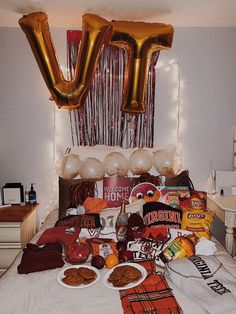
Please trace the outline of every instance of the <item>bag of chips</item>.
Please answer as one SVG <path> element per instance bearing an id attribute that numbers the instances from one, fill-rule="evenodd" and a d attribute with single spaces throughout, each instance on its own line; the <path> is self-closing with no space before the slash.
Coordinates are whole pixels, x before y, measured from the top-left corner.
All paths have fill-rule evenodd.
<path id="1" fill-rule="evenodd" d="M 214 216 L 214 212 L 212 211 L 192 210 L 188 211 L 183 211 L 181 229 L 185 229 L 192 232 L 198 236 L 199 238 L 204 237 L 208 239 L 212 238 L 211 237 L 211 227 L 213 222 Z"/>
<path id="2" fill-rule="evenodd" d="M 202 210 L 206 211 L 207 209 L 206 202 L 207 204 L 207 196 L 206 192 L 193 190 L 195 191 L 191 191 L 191 196 L 187 198 L 181 199 L 180 197 L 180 207 L 183 211 L 188 210 Z"/>

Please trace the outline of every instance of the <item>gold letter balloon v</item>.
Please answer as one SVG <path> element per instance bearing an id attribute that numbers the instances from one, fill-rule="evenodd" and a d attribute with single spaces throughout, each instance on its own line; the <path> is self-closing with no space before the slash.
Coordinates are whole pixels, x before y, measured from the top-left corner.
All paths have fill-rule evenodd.
<path id="1" fill-rule="evenodd" d="M 122 105 L 122 110 L 131 113 L 141 113 L 145 111 L 145 107 L 144 103 L 151 53 L 157 50 L 168 49 L 171 47 L 173 38 L 173 27 L 169 25 L 154 23 L 115 21 L 110 23 L 106 20 L 96 15 L 90 14 L 83 15 L 82 39 L 76 64 L 74 78 L 70 81 L 65 80 L 58 64 L 49 30 L 46 13 L 40 12 L 23 16 L 18 22 L 25 33 L 38 64 L 45 81 L 51 93 L 52 98 L 60 108 L 71 109 L 82 106 L 87 96 L 90 86 L 95 73 L 97 63 L 103 48 L 105 39 L 111 39 L 111 43 L 125 49 L 128 56 L 128 62 L 126 68 Z"/>
<path id="2" fill-rule="evenodd" d="M 112 27 L 108 21 L 96 15 L 90 14 L 83 15 L 83 23 L 81 47 L 80 47 L 74 75 L 73 79 L 70 81 L 65 80 L 57 60 L 49 29 L 46 13 L 38 12 L 23 16 L 19 21 L 19 23 L 27 38 L 45 81 L 51 94 L 52 98 L 56 103 L 59 108 L 72 109 L 79 107 L 83 104 L 87 96 L 92 79 L 93 79 L 97 63 L 104 44 L 105 37 L 112 35 Z"/>

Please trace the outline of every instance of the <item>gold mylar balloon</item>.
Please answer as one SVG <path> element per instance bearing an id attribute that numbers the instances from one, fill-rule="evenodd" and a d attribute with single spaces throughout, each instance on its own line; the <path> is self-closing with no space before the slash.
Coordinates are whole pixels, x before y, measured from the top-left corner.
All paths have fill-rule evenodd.
<path id="1" fill-rule="evenodd" d="M 113 21 L 111 23 L 113 28 L 112 43 L 113 44 L 123 48 L 127 51 L 128 58 L 128 62 L 126 70 L 123 95 L 122 108 L 123 111 L 131 113 L 140 113 L 145 112 L 145 107 L 144 102 L 147 83 L 148 71 L 150 63 L 150 59 L 151 55 L 154 51 L 171 48 L 173 37 L 173 26 L 159 23 L 131 22 L 133 21 Z"/>
<path id="2" fill-rule="evenodd" d="M 82 105 L 87 97 L 90 85 L 95 73 L 97 63 L 103 47 L 105 38 L 111 36 L 112 28 L 109 22 L 99 16 L 91 14 L 87 14 L 83 15 L 83 23 L 81 47 L 80 48 L 76 65 L 74 78 L 70 81 L 65 80 L 63 75 L 59 67 L 51 37 L 47 20 L 47 16 L 44 12 L 39 12 L 23 16 L 19 21 L 20 26 L 25 33 L 43 76 L 46 83 L 50 91 L 52 98 L 56 103 L 58 107 L 69 109 L 73 109 Z"/>

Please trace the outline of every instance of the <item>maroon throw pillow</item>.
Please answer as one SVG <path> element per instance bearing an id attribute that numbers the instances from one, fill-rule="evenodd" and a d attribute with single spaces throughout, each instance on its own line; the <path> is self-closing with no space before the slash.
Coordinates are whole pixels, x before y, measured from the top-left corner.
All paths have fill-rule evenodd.
<path id="1" fill-rule="evenodd" d="M 62 243 L 66 245 L 70 244 L 76 241 L 78 237 L 80 232 L 80 228 L 76 227 L 73 233 L 69 233 L 65 231 L 69 228 L 65 226 L 58 226 L 60 227 L 55 227 L 46 229 L 42 234 L 38 240 L 36 244 L 38 245 L 42 245 L 48 243 L 55 243 L 57 242 Z"/>

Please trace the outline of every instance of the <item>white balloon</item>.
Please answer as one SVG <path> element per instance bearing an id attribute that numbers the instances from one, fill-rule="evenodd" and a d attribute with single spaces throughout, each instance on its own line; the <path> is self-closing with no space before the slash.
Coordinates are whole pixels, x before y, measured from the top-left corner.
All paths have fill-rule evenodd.
<path id="1" fill-rule="evenodd" d="M 182 165 L 181 157 L 179 156 L 174 148 L 161 148 L 154 152 L 153 154 L 154 166 L 157 171 L 162 175 L 166 176 L 167 177 L 172 177 L 178 174 L 181 169 Z"/>
<path id="2" fill-rule="evenodd" d="M 153 157 L 147 150 L 141 149 L 134 151 L 131 155 L 129 159 L 129 163 L 130 169 L 133 174 L 140 175 L 144 173 L 146 173 L 152 168 L 153 162 Z"/>
<path id="3" fill-rule="evenodd" d="M 95 158 L 87 158 L 81 162 L 79 173 L 82 179 L 92 179 L 98 181 L 102 179 L 104 177 L 105 173 L 105 168 L 102 162 L 99 160 Z"/>
<path id="4" fill-rule="evenodd" d="M 75 178 L 79 173 L 80 164 L 81 162 L 79 156 L 75 154 L 67 154 L 62 156 L 57 160 L 57 161 L 55 166 L 57 174 L 61 177 L 67 179 Z"/>
<path id="5" fill-rule="evenodd" d="M 121 153 L 117 152 L 111 152 L 104 158 L 103 165 L 104 163 L 106 173 L 110 176 L 126 176 L 129 170 L 129 162 L 127 158 Z"/>

